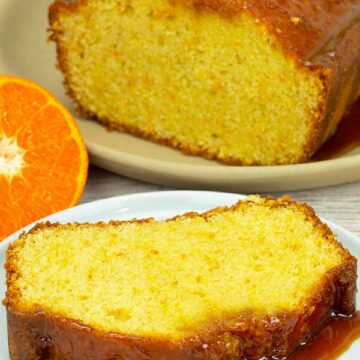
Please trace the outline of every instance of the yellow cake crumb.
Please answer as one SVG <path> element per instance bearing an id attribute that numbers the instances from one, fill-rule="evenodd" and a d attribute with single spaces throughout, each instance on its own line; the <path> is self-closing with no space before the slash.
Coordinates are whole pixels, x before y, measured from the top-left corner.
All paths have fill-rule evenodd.
<path id="1" fill-rule="evenodd" d="M 324 279 L 326 273 L 343 262 L 349 255 L 334 239 L 329 230 L 317 220 L 309 209 L 286 198 L 279 200 L 250 197 L 244 202 L 240 202 L 230 209 L 224 208 L 216 209 L 204 215 L 194 213 L 166 221 L 150 221 L 100 224 L 42 226 L 17 240 L 8 251 L 8 264 L 16 268 L 16 278 L 9 272 L 7 302 L 15 304 L 17 309 L 29 311 L 39 309 L 81 322 L 101 331 L 155 338 L 180 339 L 188 337 L 202 329 L 212 322 L 246 312 L 261 315 L 277 314 L 288 312 L 304 311 L 308 300 Z"/>
<path id="2" fill-rule="evenodd" d="M 230 20 L 212 11 L 197 11 L 196 7 L 186 6 L 177 1 L 159 0 L 150 1 L 136 0 L 127 1 L 128 10 L 124 11 L 125 5 L 117 0 L 87 0 L 74 11 L 53 11 L 51 27 L 61 53 L 60 64 L 66 75 L 66 83 L 79 107 L 112 127 L 131 132 L 162 143 L 177 147 L 191 154 L 200 154 L 226 162 L 247 165 L 289 164 L 306 160 L 313 149 L 323 108 L 324 84 L 319 73 L 299 64 L 297 60 L 285 54 L 274 37 L 259 19 L 252 17 L 246 10 Z M 297 17 L 291 17 L 293 24 L 301 20 Z"/>

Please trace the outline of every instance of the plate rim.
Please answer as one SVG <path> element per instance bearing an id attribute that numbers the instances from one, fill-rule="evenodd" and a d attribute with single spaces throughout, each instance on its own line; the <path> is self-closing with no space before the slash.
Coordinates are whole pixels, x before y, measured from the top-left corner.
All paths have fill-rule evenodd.
<path id="1" fill-rule="evenodd" d="M 100 208 L 102 205 L 107 204 L 115 205 L 119 201 L 124 201 L 139 198 L 147 198 L 160 196 L 165 197 L 173 195 L 189 195 L 198 194 L 216 196 L 232 197 L 242 199 L 246 197 L 246 195 L 242 194 L 227 192 L 200 190 L 161 190 L 157 191 L 148 191 L 112 196 L 78 204 L 70 208 L 65 209 L 52 214 L 35 221 L 27 225 L 6 237 L 5 239 L 0 242 L 0 254 L 5 246 L 6 248 L 10 243 L 18 238 L 23 232 L 27 232 L 40 223 L 49 222 L 59 222 L 56 218 L 67 215 L 70 216 L 84 210 L 88 208 Z"/>
<path id="2" fill-rule="evenodd" d="M 76 206 L 63 210 L 42 218 L 26 226 L 11 234 L 0 242 L 0 254 L 5 246 L 6 248 L 10 243 L 18 238 L 20 234 L 28 231 L 39 223 L 57 221 L 56 218 L 67 215 L 70 216 L 88 208 L 99 208 L 103 205 L 108 203 L 116 205 L 117 201 L 124 201 L 139 198 L 141 201 L 143 198 L 158 197 L 163 197 L 183 195 L 190 195 L 201 196 L 208 195 L 221 198 L 222 197 L 234 198 L 240 200 L 245 199 L 248 195 L 239 193 L 202 190 L 162 190 L 158 191 L 154 191 L 134 193 L 127 194 L 108 197 L 78 204 Z M 342 226 L 334 222 L 329 220 L 325 217 L 319 216 L 320 220 L 336 231 L 340 231 L 353 240 L 359 242 L 359 249 L 360 247 L 360 237 Z M 277 198 L 281 198 L 278 195 Z"/>
<path id="3" fill-rule="evenodd" d="M 131 178 L 151 183 L 188 189 L 193 189 L 232 192 L 265 192 L 290 191 L 321 188 L 323 187 L 344 184 L 360 180 L 360 154 L 352 154 L 333 159 L 298 164 L 284 165 L 254 166 L 235 166 L 219 164 L 214 161 L 210 164 L 200 164 L 160 159 L 155 157 L 151 158 L 94 142 L 85 136 L 85 142 L 88 147 L 91 163 L 109 171 Z M 79 124 L 81 132 L 83 128 L 81 122 L 94 120 L 80 119 Z M 146 141 L 141 138 L 136 141 Z"/>
<path id="4" fill-rule="evenodd" d="M 258 166 L 245 166 L 227 165 L 220 163 L 215 160 L 210 160 L 212 165 L 206 164 L 193 164 L 177 162 L 138 155 L 121 150 L 114 149 L 113 147 L 100 145 L 93 141 L 85 139 L 85 141 L 89 149 L 89 152 L 95 154 L 100 151 L 106 154 L 105 158 L 110 161 L 115 158 L 110 156 L 115 153 L 120 154 L 125 158 L 125 162 L 134 165 L 134 162 L 142 162 L 146 161 L 151 167 L 157 166 L 164 166 L 173 167 L 175 170 L 181 167 L 185 169 L 192 169 L 202 167 L 201 171 L 210 169 L 209 173 L 213 173 L 212 169 L 222 168 L 222 172 L 242 172 L 241 176 L 245 172 L 252 173 L 275 171 L 283 173 L 289 169 L 294 172 L 298 172 L 299 168 L 303 169 L 308 168 L 312 170 L 322 170 L 321 167 L 328 167 L 334 164 L 340 164 L 347 168 L 347 165 L 354 164 L 354 159 L 360 166 L 360 154 L 356 154 L 335 158 L 318 161 L 309 162 L 294 164 Z M 76 119 L 82 121 L 96 122 L 96 120 L 81 118 L 77 116 Z M 136 140 L 147 141 L 148 140 L 125 133 L 125 135 L 133 136 Z M 198 156 L 186 155 L 188 156 L 198 158 Z M 153 144 L 160 146 L 165 146 L 154 143 Z M 181 151 L 176 149 L 170 148 L 176 151 Z M 97 149 L 101 146 L 101 150 Z M 319 166 L 320 163 L 324 166 Z M 80 123 L 79 127 L 82 128 Z M 121 135 L 124 133 L 118 133 Z"/>

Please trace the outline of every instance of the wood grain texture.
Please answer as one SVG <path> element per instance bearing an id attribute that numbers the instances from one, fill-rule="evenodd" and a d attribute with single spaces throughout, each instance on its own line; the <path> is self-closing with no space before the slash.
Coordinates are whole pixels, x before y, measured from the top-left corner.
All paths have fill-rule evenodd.
<path id="1" fill-rule="evenodd" d="M 319 216 L 322 216 L 344 227 L 360 237 L 360 182 L 354 183 L 311 190 L 292 192 L 287 192 L 296 200 L 305 202 L 314 208 Z M 177 188 L 173 188 L 160 185 L 151 184 L 123 177 L 106 171 L 94 166 L 90 166 L 88 183 L 81 201 L 82 203 L 114 196 L 154 191 L 175 190 L 180 190 Z M 285 193 L 275 193 L 274 196 L 280 196 Z"/>

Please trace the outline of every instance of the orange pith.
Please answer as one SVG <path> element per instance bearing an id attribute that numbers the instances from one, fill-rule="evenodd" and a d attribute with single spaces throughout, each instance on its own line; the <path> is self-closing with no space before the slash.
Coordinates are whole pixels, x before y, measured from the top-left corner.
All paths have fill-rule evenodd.
<path id="1" fill-rule="evenodd" d="M 50 214 L 75 205 L 80 198 L 85 185 L 87 176 L 88 160 L 86 149 L 77 126 L 71 114 L 51 95 L 37 84 L 24 79 L 8 76 L 0 76 L 0 240 L 13 232 L 30 223 Z"/>

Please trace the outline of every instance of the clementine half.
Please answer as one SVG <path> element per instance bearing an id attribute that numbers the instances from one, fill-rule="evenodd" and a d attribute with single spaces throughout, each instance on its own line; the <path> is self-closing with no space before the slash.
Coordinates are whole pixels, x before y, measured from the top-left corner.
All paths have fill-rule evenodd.
<path id="1" fill-rule="evenodd" d="M 88 165 L 88 157 L 86 149 L 75 121 L 69 112 L 47 91 L 33 82 L 25 79 L 9 76 L 0 76 L 0 240 L 15 231 L 43 217 L 72 206 L 77 203 L 81 196 L 86 182 Z"/>

